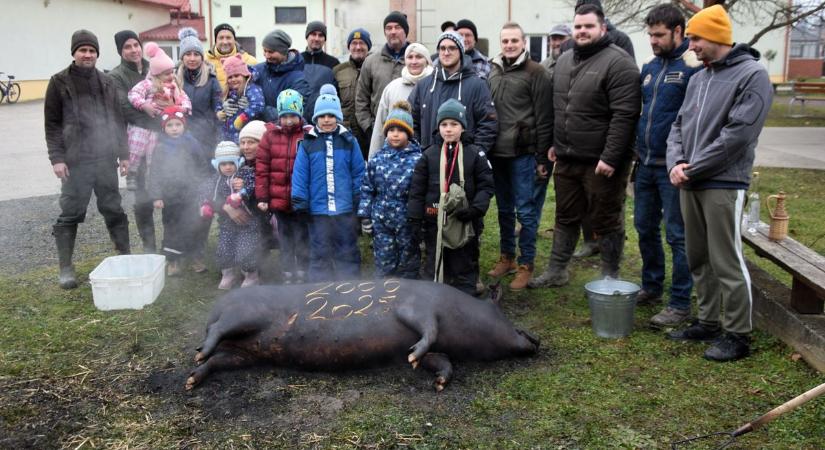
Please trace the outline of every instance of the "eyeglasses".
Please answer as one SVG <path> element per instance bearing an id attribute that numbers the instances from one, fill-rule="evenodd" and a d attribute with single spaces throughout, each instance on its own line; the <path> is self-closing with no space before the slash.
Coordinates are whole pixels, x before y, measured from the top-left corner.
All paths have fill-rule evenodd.
<path id="1" fill-rule="evenodd" d="M 438 51 L 441 52 L 450 53 L 458 51 L 458 47 L 456 46 L 441 46 L 437 47 Z"/>

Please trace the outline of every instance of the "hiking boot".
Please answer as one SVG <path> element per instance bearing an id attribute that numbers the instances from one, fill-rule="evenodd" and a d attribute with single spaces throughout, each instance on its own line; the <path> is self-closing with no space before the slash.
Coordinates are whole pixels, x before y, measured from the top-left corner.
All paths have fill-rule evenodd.
<path id="1" fill-rule="evenodd" d="M 638 292 L 636 299 L 636 306 L 653 306 L 661 304 L 662 300 L 662 295 L 652 293 L 643 289 Z"/>
<path id="2" fill-rule="evenodd" d="M 176 260 L 177 261 L 169 261 L 167 264 L 167 276 L 172 277 L 176 277 L 182 275 L 182 268 L 180 262 Z"/>
<path id="3" fill-rule="evenodd" d="M 598 240 L 599 250 L 601 257 L 601 272 L 603 277 L 610 277 L 617 280 L 619 277 L 620 264 L 625 241 L 625 235 L 623 230 L 613 232 L 600 236 Z"/>
<path id="4" fill-rule="evenodd" d="M 248 287 L 258 285 L 260 281 L 259 278 L 258 271 L 252 271 L 250 272 L 243 272 L 244 276 L 244 279 L 240 287 Z"/>
<path id="5" fill-rule="evenodd" d="M 721 330 L 718 325 L 707 325 L 700 323 L 698 319 L 693 321 L 689 327 L 681 330 L 673 331 L 667 334 L 668 339 L 679 341 L 702 342 L 712 342 L 720 336 Z"/>
<path id="6" fill-rule="evenodd" d="M 221 270 L 222 278 L 219 284 L 218 289 L 223 290 L 230 290 L 234 285 L 237 279 L 237 275 L 234 268 L 227 268 Z"/>
<path id="7" fill-rule="evenodd" d="M 508 274 L 516 273 L 518 268 L 514 256 L 502 254 L 500 258 L 493 268 L 488 272 L 488 276 L 495 278 L 498 278 Z"/>
<path id="8" fill-rule="evenodd" d="M 58 252 L 59 268 L 59 286 L 63 289 L 74 289 L 78 286 L 74 267 L 72 263 L 72 259 L 77 230 L 77 226 L 62 226 L 54 225 L 53 232 Z"/>
<path id="9" fill-rule="evenodd" d="M 207 271 L 207 267 L 201 258 L 193 258 L 190 267 L 195 273 L 202 273 Z"/>
<path id="10" fill-rule="evenodd" d="M 526 287 L 531 279 L 534 270 L 533 264 L 522 264 L 518 266 L 516 275 L 509 285 L 509 288 L 514 291 L 522 290 Z"/>
<path id="11" fill-rule="evenodd" d="M 681 324 L 690 318 L 690 309 L 678 309 L 668 306 L 651 318 L 649 322 L 651 326 L 658 327 L 674 327 Z"/>
<path id="12" fill-rule="evenodd" d="M 572 254 L 572 257 L 577 258 L 585 258 L 599 254 L 600 251 L 598 241 L 585 240 L 580 248 Z"/>
<path id="13" fill-rule="evenodd" d="M 750 352 L 750 348 L 748 336 L 734 333 L 726 332 L 721 336 L 704 352 L 704 358 L 706 359 L 720 362 L 733 361 L 749 356 Z"/>
<path id="14" fill-rule="evenodd" d="M 547 267 L 543 273 L 537 277 L 528 281 L 528 288 L 557 287 L 566 285 L 569 281 L 569 273 L 567 266 L 574 250 L 578 239 L 578 229 L 558 225 L 554 231 L 553 245 Z"/>

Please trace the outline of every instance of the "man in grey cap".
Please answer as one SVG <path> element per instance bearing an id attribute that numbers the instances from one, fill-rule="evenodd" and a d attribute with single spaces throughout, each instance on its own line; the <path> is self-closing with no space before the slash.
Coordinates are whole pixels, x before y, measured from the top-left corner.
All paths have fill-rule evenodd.
<path id="1" fill-rule="evenodd" d="M 301 55 L 304 61 L 304 74 L 312 94 L 310 98 L 305 98 L 305 105 L 309 105 L 309 108 L 304 108 L 312 111 L 321 86 L 325 84 L 331 84 L 337 87 L 337 83 L 332 69 L 339 64 L 338 59 L 324 52 L 324 46 L 326 42 L 327 27 L 322 21 L 312 21 L 307 25 L 305 37 L 307 41 L 307 49 Z"/>
<path id="2" fill-rule="evenodd" d="M 570 39 L 572 33 L 568 25 L 564 24 L 556 24 L 551 30 L 549 34 L 550 53 L 546 59 L 540 63 L 551 72 L 551 77 L 557 59 L 561 52 L 562 44 Z"/>
<path id="3" fill-rule="evenodd" d="M 300 52 L 290 48 L 292 43 L 291 37 L 283 30 L 277 29 L 267 34 L 262 43 L 265 60 L 254 67 L 257 77 L 255 81 L 262 89 L 265 101 L 264 118 L 265 122 L 277 122 L 278 118 L 277 107 L 277 98 L 280 92 L 286 89 L 293 89 L 297 91 L 303 96 L 305 105 L 314 105 L 313 95 L 304 73 L 304 60 Z M 306 107 L 304 115 L 307 122 L 311 122 L 313 107 Z"/>
<path id="4" fill-rule="evenodd" d="M 127 217 L 122 208 L 116 169 L 119 164 L 122 175 L 127 171 L 129 156 L 125 129 L 115 81 L 95 67 L 99 53 L 99 44 L 96 36 L 88 30 L 78 30 L 72 36 L 71 44 L 72 64 L 51 77 L 47 88 L 44 107 L 45 132 L 49 158 L 55 175 L 61 180 L 61 193 L 59 198 L 60 214 L 53 228 L 58 254 L 60 271 L 59 278 L 60 287 L 66 289 L 77 288 L 77 282 L 72 259 L 78 224 L 84 221 L 92 192 L 96 194 L 98 209 L 103 216 L 112 241 L 120 254 L 128 254 L 130 249 Z"/>

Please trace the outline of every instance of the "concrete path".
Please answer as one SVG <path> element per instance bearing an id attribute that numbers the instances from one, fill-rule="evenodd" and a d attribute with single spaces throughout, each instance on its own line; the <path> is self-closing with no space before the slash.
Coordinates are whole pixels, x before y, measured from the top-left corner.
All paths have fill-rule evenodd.
<path id="1" fill-rule="evenodd" d="M 47 156 L 43 120 L 43 101 L 12 105 L 4 104 L 0 105 L 0 169 L 5 175 L 5 181 L 0 184 L 0 201 L 59 193 L 60 184 L 53 174 Z M 819 169 L 825 170 L 825 128 L 765 128 L 760 138 L 756 159 L 756 166 Z M 121 177 L 121 188 L 126 185 Z"/>

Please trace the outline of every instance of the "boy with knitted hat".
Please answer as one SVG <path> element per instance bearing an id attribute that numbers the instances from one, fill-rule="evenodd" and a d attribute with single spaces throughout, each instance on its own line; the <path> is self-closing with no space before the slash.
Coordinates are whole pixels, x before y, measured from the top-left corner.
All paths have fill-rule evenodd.
<path id="1" fill-rule="evenodd" d="M 158 140 L 148 172 L 146 186 L 148 196 L 153 202 L 154 208 L 162 210 L 163 236 L 162 249 L 167 261 L 167 272 L 169 276 L 177 276 L 183 271 L 179 261 L 189 254 L 191 249 L 191 236 L 197 220 L 197 203 L 192 200 L 197 193 L 196 181 L 201 174 L 200 144 L 186 129 L 187 116 L 185 110 L 176 106 L 169 106 L 163 110 L 160 116 L 163 133 Z"/>
<path id="2" fill-rule="evenodd" d="M 293 209 L 290 196 L 292 189 L 292 177 L 299 142 L 303 139 L 304 134 L 312 130 L 312 126 L 306 125 L 303 121 L 303 98 L 297 90 L 287 89 L 278 94 L 277 103 L 278 123 L 269 123 L 259 145 L 259 152 L 256 161 L 256 192 L 257 206 L 260 211 L 268 211 L 274 214 L 280 251 L 280 264 L 282 280 L 285 284 L 305 282 L 309 256 L 309 233 L 308 218 L 305 213 L 298 213 Z"/>
<path id="3" fill-rule="evenodd" d="M 201 208 L 201 217 L 211 217 L 216 211 L 218 215 L 219 232 L 216 259 L 223 276 L 217 288 L 225 290 L 231 289 L 239 278 L 237 268 L 242 269 L 244 276 L 242 287 L 255 285 L 259 283 L 258 270 L 260 251 L 260 222 L 252 216 L 252 212 L 248 204 L 254 191 L 254 171 L 239 171 L 245 160 L 240 154 L 240 148 L 233 141 L 223 141 L 217 144 L 212 165 L 218 171 L 207 185 Z"/>
<path id="4" fill-rule="evenodd" d="M 361 184 L 364 172 L 364 160 L 358 143 L 349 130 L 338 123 L 342 120 L 341 106 L 333 85 L 327 84 L 321 87 L 312 118 L 315 124 L 299 144 L 293 172 L 291 198 L 293 207 L 296 211 L 309 213 L 312 217 L 310 224 L 310 250 L 309 281 L 358 278 L 360 274 L 360 254 L 357 244 L 357 229 L 356 212 Z"/>
<path id="5" fill-rule="evenodd" d="M 483 219 L 489 206 L 490 199 L 494 194 L 494 184 L 491 167 L 480 147 L 466 142 L 467 110 L 457 99 L 449 99 L 439 107 L 436 118 L 439 134 L 434 143 L 425 149 L 414 170 L 407 207 L 407 213 L 417 245 L 423 238 L 426 248 L 424 274 L 426 278 L 449 284 L 471 295 L 477 295 L 476 282 L 478 278 L 479 236 Z M 445 242 L 447 228 L 466 227 L 469 223 L 470 230 L 459 243 Z M 459 190 L 463 191 L 466 200 L 461 202 Z"/>
<path id="6" fill-rule="evenodd" d="M 217 117 L 222 123 L 222 139 L 238 143 L 240 131 L 246 124 L 262 115 L 264 108 L 264 97 L 261 87 L 251 82 L 251 72 L 241 56 L 238 54 L 221 60 L 223 70 L 226 75 L 226 85 L 224 92 L 222 104 L 218 106 Z"/>
<path id="7" fill-rule="evenodd" d="M 167 106 L 179 106 L 187 116 L 191 112 L 192 106 L 189 97 L 176 80 L 174 73 L 174 63 L 155 42 L 148 42 L 144 49 L 146 55 L 149 59 L 150 70 L 146 78 L 135 85 L 129 92 L 128 97 L 129 101 L 135 109 L 142 111 L 152 118 L 158 117 Z M 129 169 L 127 175 L 127 189 L 132 190 L 137 190 L 137 176 L 138 170 L 144 160 L 148 167 L 158 138 L 158 133 L 154 131 L 129 123 L 127 130 L 129 149 Z"/>
<path id="8" fill-rule="evenodd" d="M 361 196 L 358 211 L 364 234 L 374 234 L 373 247 L 377 277 L 397 276 L 414 279 L 418 278 L 420 259 L 419 243 L 412 237 L 412 230 L 407 221 L 407 203 L 413 171 L 421 155 L 421 149 L 417 142 L 413 140 L 413 125 L 409 102 L 402 100 L 393 105 L 383 126 L 383 131 L 386 138 L 383 148 L 368 161 L 367 168 L 361 187 Z"/>

